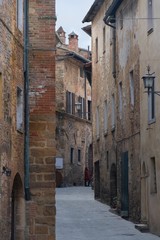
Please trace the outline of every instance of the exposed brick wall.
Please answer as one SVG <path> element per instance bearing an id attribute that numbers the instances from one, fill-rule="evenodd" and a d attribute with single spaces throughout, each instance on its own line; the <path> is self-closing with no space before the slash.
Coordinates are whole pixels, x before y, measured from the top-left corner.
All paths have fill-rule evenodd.
<path id="1" fill-rule="evenodd" d="M 9 177 L 4 174 L 0 174 L 0 224 L 1 240 L 11 239 L 11 205 L 12 189 L 14 181 L 15 176 L 18 172 L 19 176 L 19 180 L 21 181 L 22 192 L 23 192 L 24 166 L 24 135 L 23 130 L 21 133 L 17 131 L 16 124 L 17 118 L 16 120 L 17 88 L 18 85 L 23 91 L 24 82 L 23 75 L 23 37 L 21 32 L 16 28 L 16 3 L 12 1 L 3 1 L 3 3 L 0 7 L 0 57 L 1 89 L 0 93 L 1 103 L 0 128 L 0 172 L 2 172 L 2 167 L 7 166 L 11 171 L 11 176 Z M 18 232 L 15 226 L 15 230 L 18 236 Z M 16 186 L 17 190 L 20 186 Z M 23 240 L 23 237 L 20 238 Z"/>
<path id="2" fill-rule="evenodd" d="M 55 144 L 54 140 L 55 134 L 55 51 L 55 1 L 51 0 L 45 2 L 29 0 L 29 9 L 29 40 L 30 44 L 29 59 L 30 96 L 30 176 L 31 200 L 28 204 L 27 208 L 27 212 L 29 240 L 41 240 L 46 239 L 51 240 L 55 239 L 55 168 L 54 164 L 55 148 Z"/>

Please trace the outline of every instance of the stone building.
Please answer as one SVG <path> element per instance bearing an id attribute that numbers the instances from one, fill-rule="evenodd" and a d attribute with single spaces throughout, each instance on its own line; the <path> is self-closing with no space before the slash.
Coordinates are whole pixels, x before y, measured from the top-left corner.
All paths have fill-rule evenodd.
<path id="1" fill-rule="evenodd" d="M 57 41 L 56 64 L 56 143 L 57 179 L 57 186 L 64 186 L 83 185 L 84 181 L 84 168 L 88 167 L 92 175 L 92 142 L 91 119 L 91 71 L 89 58 L 91 53 L 87 50 L 79 48 L 78 43 L 78 35 L 73 32 L 69 35 L 69 43 L 66 45 L 65 38 L 66 40 L 65 33 L 61 26 L 57 31 Z"/>
<path id="2" fill-rule="evenodd" d="M 116 11 L 121 1 L 104 1 L 95 1 L 82 22 L 92 22 L 92 79 L 93 83 L 92 87 L 93 125 L 93 153 L 95 176 L 95 197 L 100 198 L 108 203 L 113 207 L 116 207 L 121 216 L 129 218 L 135 221 L 139 221 L 140 217 L 140 127 L 140 111 L 139 80 L 140 76 L 139 69 L 139 48 L 136 48 L 136 39 L 133 34 L 133 28 L 132 24 L 127 22 L 122 28 L 119 15 L 121 13 Z M 137 7 L 136 2 L 128 6 L 125 11 L 126 17 L 133 10 L 135 13 Z M 108 17 L 112 17 L 111 23 L 103 20 L 105 16 Z M 134 80 L 134 87 L 132 85 Z"/>
<path id="3" fill-rule="evenodd" d="M 55 145 L 54 139 L 55 137 L 55 18 L 55 1 L 50 0 L 43 4 L 43 13 L 42 10 L 42 3 L 33 1 L 1 1 L 0 2 L 0 102 L 1 106 L 0 113 L 0 170 L 2 174 L 0 174 L 0 227 L 2 240 L 10 239 L 14 240 L 23 239 L 33 240 L 40 239 L 55 239 L 55 171 L 54 167 Z"/>
<path id="4" fill-rule="evenodd" d="M 92 97 L 93 107 L 93 151 L 95 182 L 95 196 L 100 198 L 115 207 L 122 217 L 128 217 L 136 222 L 140 221 L 148 226 L 150 231 L 158 235 L 160 234 L 159 215 L 159 187 L 158 183 L 160 169 L 159 164 L 159 152 L 158 148 L 159 140 L 159 113 L 158 106 L 159 96 L 155 97 L 154 89 L 156 90 L 160 89 L 158 82 L 156 76 L 154 86 L 146 95 L 141 78 L 147 73 L 146 65 L 150 65 L 152 70 L 159 77 L 159 56 L 158 47 L 159 21 L 158 11 L 160 3 L 156 1 L 149 0 L 145 1 L 141 0 L 137 1 L 119 0 L 95 0 L 82 22 L 92 22 L 92 92 L 94 97 Z"/>

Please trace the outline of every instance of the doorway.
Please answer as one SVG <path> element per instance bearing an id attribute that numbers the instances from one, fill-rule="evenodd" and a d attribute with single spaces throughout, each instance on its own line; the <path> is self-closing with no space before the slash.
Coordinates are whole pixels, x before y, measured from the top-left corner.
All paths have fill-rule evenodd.
<path id="1" fill-rule="evenodd" d="M 23 187 L 20 175 L 17 173 L 14 180 L 13 185 L 12 191 L 11 212 L 11 240 L 15 240 L 19 239 L 24 240 L 25 224 L 25 202 L 24 198 Z"/>
<path id="2" fill-rule="evenodd" d="M 122 152 L 121 161 L 121 216 L 124 217 L 128 217 L 129 215 L 129 199 L 128 182 L 128 151 L 123 153 Z"/>
<path id="3" fill-rule="evenodd" d="M 95 188 L 95 198 L 97 199 L 98 198 L 99 200 L 100 196 L 100 166 L 99 161 L 96 161 L 95 164 L 95 179 L 94 177 L 95 183 L 94 182 Z"/>
<path id="4" fill-rule="evenodd" d="M 110 204 L 112 208 L 116 208 L 117 206 L 117 170 L 116 165 L 114 162 L 111 167 L 110 174 Z"/>

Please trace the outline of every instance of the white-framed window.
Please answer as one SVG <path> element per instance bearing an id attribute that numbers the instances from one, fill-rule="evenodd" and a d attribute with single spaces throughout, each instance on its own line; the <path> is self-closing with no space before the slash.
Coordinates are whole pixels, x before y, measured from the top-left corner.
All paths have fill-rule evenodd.
<path id="1" fill-rule="evenodd" d="M 16 11 L 17 17 L 17 27 L 22 33 L 23 31 L 23 0 L 16 0 L 17 10 L 16 8 L 17 13 Z"/>
<path id="2" fill-rule="evenodd" d="M 23 131 L 23 92 L 21 88 L 17 87 L 17 110 L 16 114 L 17 120 L 17 130 L 19 131 Z"/>
<path id="3" fill-rule="evenodd" d="M 130 102 L 133 107 L 134 105 L 134 100 L 135 102 L 134 97 L 134 77 L 133 72 L 132 70 L 129 74 L 130 88 Z"/>
<path id="4" fill-rule="evenodd" d="M 108 104 L 107 99 L 104 103 L 104 132 L 107 133 L 108 129 Z"/>
<path id="5" fill-rule="evenodd" d="M 155 157 L 152 157 L 150 160 L 150 193 L 153 194 L 153 193 L 157 193 L 157 186 L 156 171 L 156 164 Z"/>
<path id="6" fill-rule="evenodd" d="M 154 88 L 154 84 L 153 82 L 153 86 L 151 90 L 149 91 L 148 96 L 148 122 L 149 124 L 155 122 L 155 99 Z"/>
<path id="7" fill-rule="evenodd" d="M 112 107 L 112 111 L 111 120 L 111 126 L 113 131 L 115 128 L 115 97 L 113 93 L 112 98 L 112 105 L 111 103 Z"/>
<path id="8" fill-rule="evenodd" d="M 153 1 L 152 0 L 148 0 L 148 34 L 150 34 L 153 30 Z"/>
<path id="9" fill-rule="evenodd" d="M 119 114 L 120 120 L 122 118 L 123 104 L 123 100 L 122 87 L 122 82 L 120 82 L 119 85 Z"/>
<path id="10" fill-rule="evenodd" d="M 100 136 L 100 119 L 99 110 L 99 106 L 97 106 L 96 111 L 96 132 L 97 140 Z"/>

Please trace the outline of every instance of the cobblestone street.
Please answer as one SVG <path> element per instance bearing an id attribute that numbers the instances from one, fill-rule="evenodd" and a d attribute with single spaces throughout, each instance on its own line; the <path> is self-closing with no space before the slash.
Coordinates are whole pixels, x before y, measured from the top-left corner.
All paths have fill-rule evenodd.
<path id="1" fill-rule="evenodd" d="M 132 223 L 123 219 L 119 216 L 109 211 L 110 207 L 95 200 L 94 199 L 93 194 L 94 194 L 93 190 L 89 187 L 70 187 L 68 188 L 56 188 L 56 206 L 57 210 L 56 219 L 56 240 L 106 240 L 159 240 L 160 238 L 156 236 L 149 233 L 142 233 L 135 229 L 135 225 Z"/>

